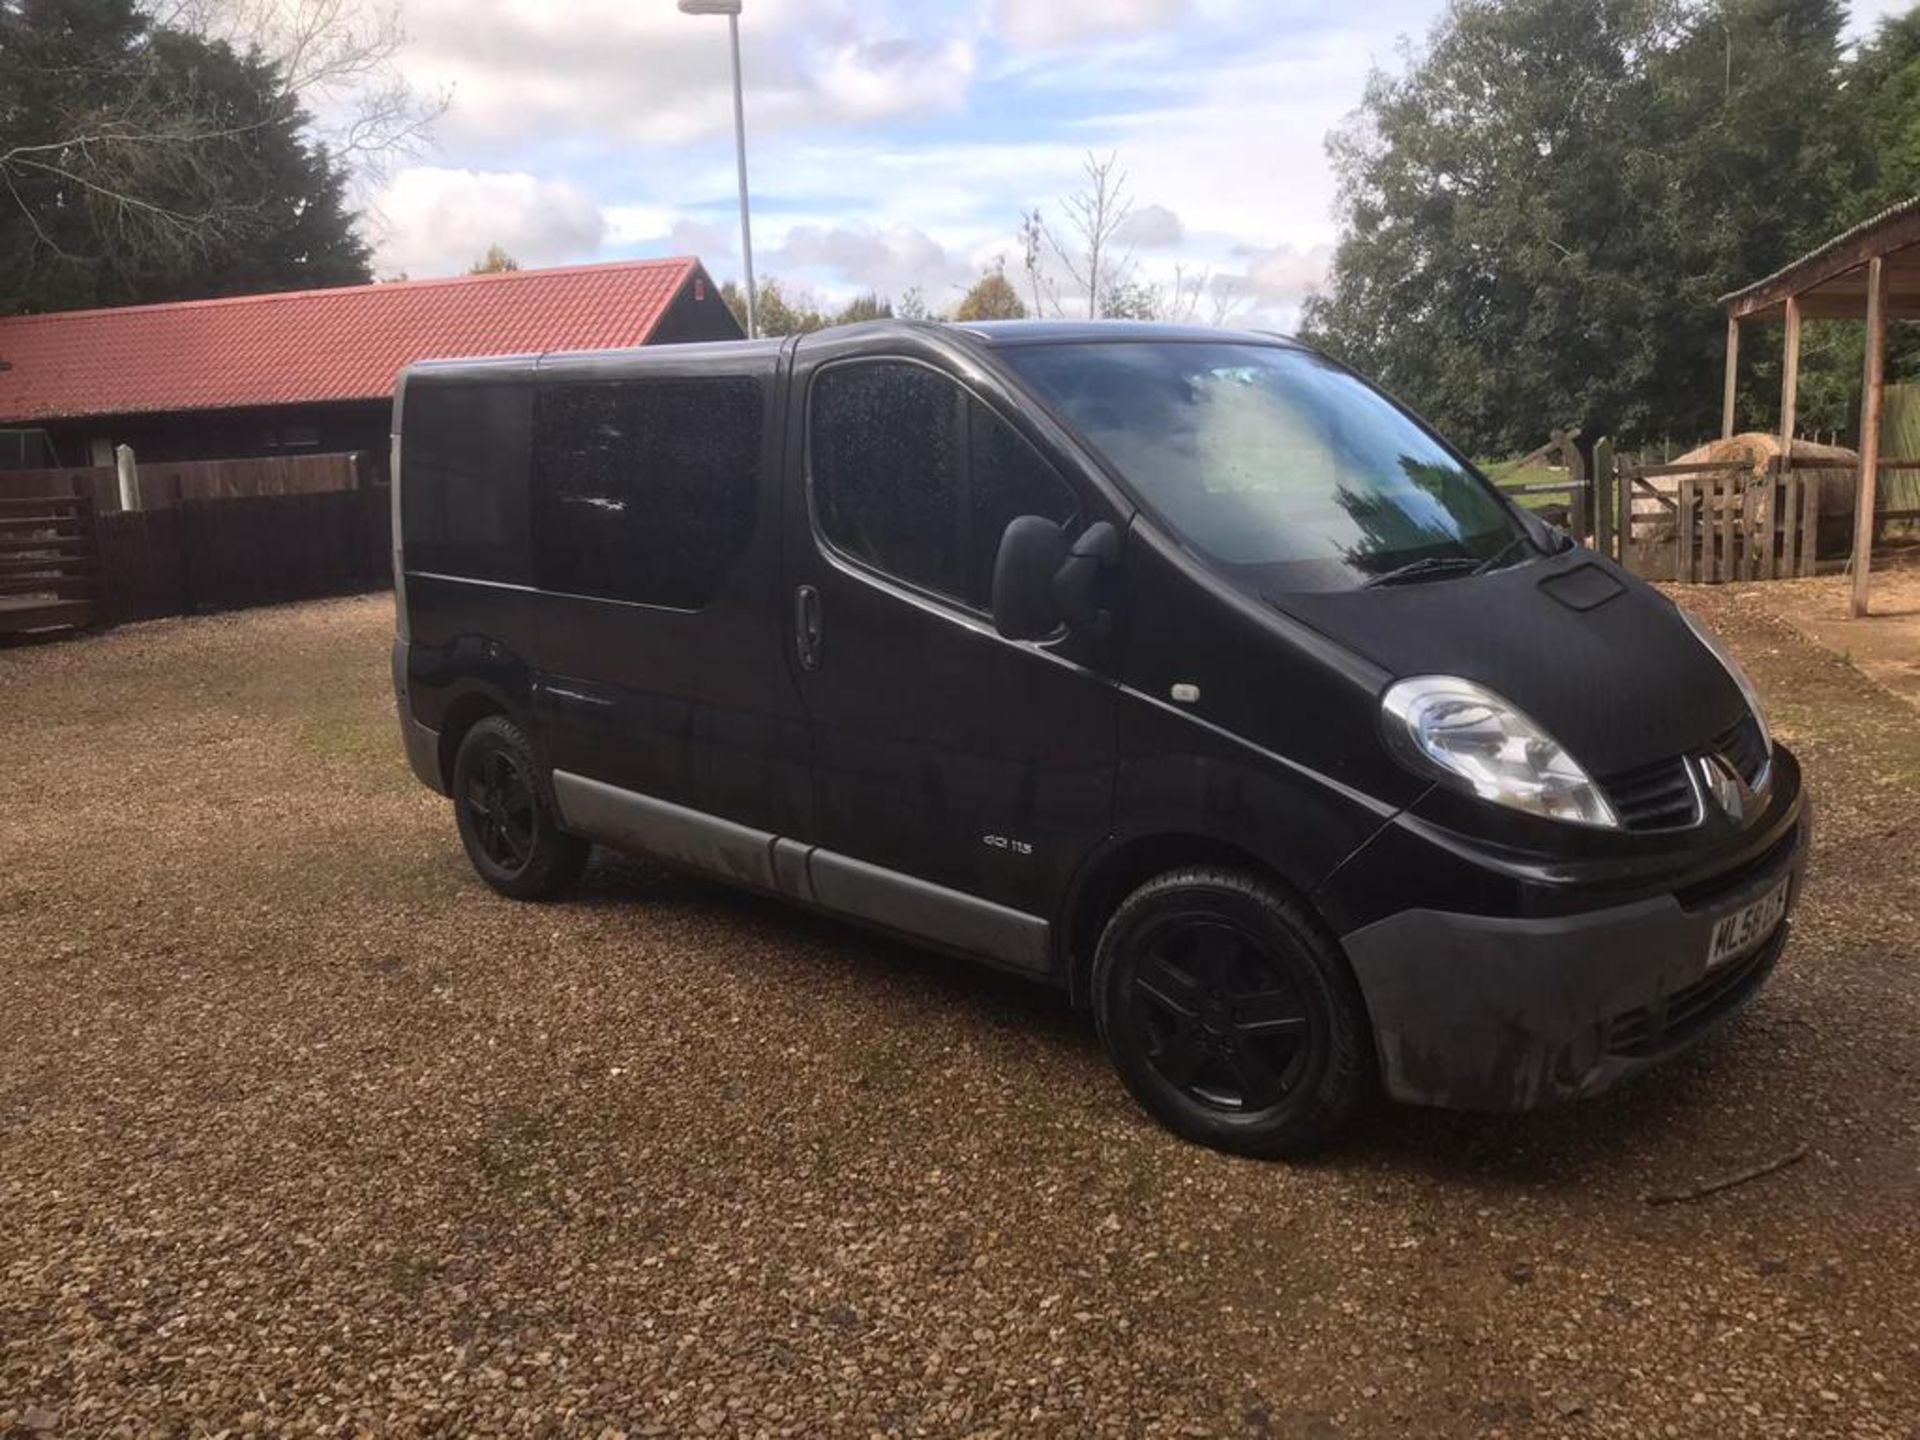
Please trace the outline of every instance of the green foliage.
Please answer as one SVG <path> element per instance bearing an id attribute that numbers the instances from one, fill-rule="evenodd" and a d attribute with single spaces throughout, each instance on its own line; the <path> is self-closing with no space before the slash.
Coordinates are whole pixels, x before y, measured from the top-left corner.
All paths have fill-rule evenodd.
<path id="1" fill-rule="evenodd" d="M 1873 160 L 1873 174 L 1863 193 L 1862 209 L 1877 210 L 1920 193 L 1920 6 L 1901 16 L 1885 18 L 1857 54 L 1848 74 L 1848 94 L 1863 129 L 1863 144 Z"/>
<path id="2" fill-rule="evenodd" d="M 832 325 L 849 324 L 892 317 L 896 312 L 889 299 L 872 292 L 857 296 L 837 311 L 829 314 L 811 297 L 799 292 L 790 295 L 786 285 L 775 277 L 758 282 L 758 333 L 762 336 L 782 336 L 816 331 Z M 720 286 L 720 295 L 744 331 L 748 327 L 744 290 L 730 279 Z"/>
<path id="3" fill-rule="evenodd" d="M 826 327 L 831 321 L 817 306 L 805 297 L 789 298 L 782 283 L 774 278 L 759 283 L 757 299 L 759 333 L 764 336 L 782 336 L 812 332 Z"/>
<path id="4" fill-rule="evenodd" d="M 953 318 L 960 322 L 1027 318 L 1027 309 L 1018 292 L 1006 276 L 1003 264 L 998 264 L 984 273 L 962 298 L 954 311 Z"/>
<path id="5" fill-rule="evenodd" d="M 326 152 L 304 139 L 308 120 L 272 63 L 150 20 L 131 0 L 0 0 L 0 254 L 0 313 L 203 297 L 369 281 L 368 256 L 344 201 L 345 175 Z"/>
<path id="6" fill-rule="evenodd" d="M 1343 232 L 1326 292 L 1308 302 L 1302 330 L 1395 391 L 1468 448 L 1488 454 L 1528 450 L 1555 424 L 1635 442 L 1716 433 L 1724 320 L 1716 298 L 1767 273 L 1875 208 L 1883 167 L 1862 140 L 1863 112 L 1881 113 L 1852 83 L 1864 63 L 1843 57 L 1836 0 L 1456 0 L 1404 74 L 1374 73 L 1359 113 L 1329 144 L 1342 184 Z M 1777 406 L 1777 367 L 1744 365 L 1746 417 Z M 1908 84 L 1906 27 L 1884 26 L 1876 61 Z M 1806 424 L 1843 425 L 1844 386 L 1822 396 L 1817 382 Z M 1896 134 L 1915 117 L 1891 103 L 1883 122 Z M 1768 348 L 1754 333 L 1747 354 Z"/>
<path id="7" fill-rule="evenodd" d="M 888 300 L 872 292 L 856 297 L 834 315 L 831 324 L 851 324 L 893 317 L 893 307 Z"/>

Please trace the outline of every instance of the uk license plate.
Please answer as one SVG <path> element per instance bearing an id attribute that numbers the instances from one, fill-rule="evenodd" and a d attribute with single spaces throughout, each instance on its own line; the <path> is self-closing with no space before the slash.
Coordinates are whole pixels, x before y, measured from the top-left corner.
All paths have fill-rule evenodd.
<path id="1" fill-rule="evenodd" d="M 1772 934 L 1785 916 L 1790 882 L 1784 879 L 1764 896 L 1719 920 L 1713 929 L 1706 968 L 1711 969 L 1756 947 Z"/>

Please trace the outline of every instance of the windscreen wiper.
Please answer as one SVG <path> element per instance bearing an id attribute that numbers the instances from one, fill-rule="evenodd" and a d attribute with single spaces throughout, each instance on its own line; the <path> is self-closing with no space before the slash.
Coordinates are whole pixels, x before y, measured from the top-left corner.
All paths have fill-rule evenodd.
<path id="1" fill-rule="evenodd" d="M 1364 582 L 1364 589 L 1417 581 L 1452 573 L 1478 573 L 1481 562 L 1469 556 L 1428 556 L 1373 576 Z"/>
<path id="2" fill-rule="evenodd" d="M 1475 566 L 1472 573 L 1476 575 L 1488 573 L 1502 568 L 1512 560 L 1516 552 L 1523 547 L 1532 547 L 1532 541 L 1526 533 L 1522 532 L 1514 537 L 1497 551 Z"/>

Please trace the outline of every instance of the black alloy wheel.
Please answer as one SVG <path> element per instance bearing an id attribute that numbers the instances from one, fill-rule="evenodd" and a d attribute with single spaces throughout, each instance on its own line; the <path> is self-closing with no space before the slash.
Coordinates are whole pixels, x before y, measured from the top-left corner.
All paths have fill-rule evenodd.
<path id="1" fill-rule="evenodd" d="M 462 794 L 477 842 L 489 860 L 505 871 L 523 871 L 533 854 L 536 801 L 530 777 L 522 770 L 511 752 L 499 747 L 486 753 Z"/>
<path id="2" fill-rule="evenodd" d="M 1363 1004 L 1343 955 L 1301 901 L 1270 880 L 1253 873 L 1204 867 L 1174 872 L 1144 884 L 1120 905 L 1101 936 L 1092 983 L 1097 1021 L 1113 1061 L 1134 1097 L 1178 1134 L 1216 1148 L 1263 1157 L 1303 1152 L 1343 1125 L 1364 1094 L 1371 1072 L 1371 1049 Z"/>
<path id="3" fill-rule="evenodd" d="M 587 841 L 562 831 L 532 746 L 518 726 L 498 714 L 479 721 L 463 738 L 454 764 L 453 789 L 457 822 L 464 845 L 476 872 L 496 891 L 515 899 L 538 900 L 555 897 L 582 873 L 591 849 Z"/>
<path id="4" fill-rule="evenodd" d="M 1235 1115 L 1271 1109 L 1298 1085 L 1316 1048 L 1325 1046 L 1327 1026 L 1280 962 L 1240 926 L 1203 909 L 1191 915 L 1168 917 L 1142 938 L 1146 949 L 1133 973 L 1134 1002 L 1127 1007 L 1147 1059 L 1162 1079 L 1197 1103 Z"/>

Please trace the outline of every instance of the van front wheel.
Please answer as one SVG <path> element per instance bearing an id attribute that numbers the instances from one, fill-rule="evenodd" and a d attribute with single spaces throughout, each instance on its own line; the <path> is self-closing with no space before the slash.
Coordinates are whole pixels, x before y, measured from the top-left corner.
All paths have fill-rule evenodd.
<path id="1" fill-rule="evenodd" d="M 1124 1083 L 1144 1107 L 1180 1136 L 1223 1150 L 1262 1158 L 1302 1153 L 1328 1137 L 1348 1119 L 1365 1091 L 1370 1050 L 1364 1008 L 1343 958 L 1297 900 L 1255 874 L 1203 866 L 1165 874 L 1135 890 L 1119 907 L 1100 936 L 1092 990 L 1100 1034 Z"/>
<path id="2" fill-rule="evenodd" d="M 556 896 L 582 874 L 590 849 L 589 842 L 560 830 L 553 806 L 529 741 L 519 727 L 497 714 L 477 722 L 463 738 L 454 763 L 453 793 L 459 832 L 472 865 L 484 881 L 501 894 L 520 900 L 544 900 Z"/>

